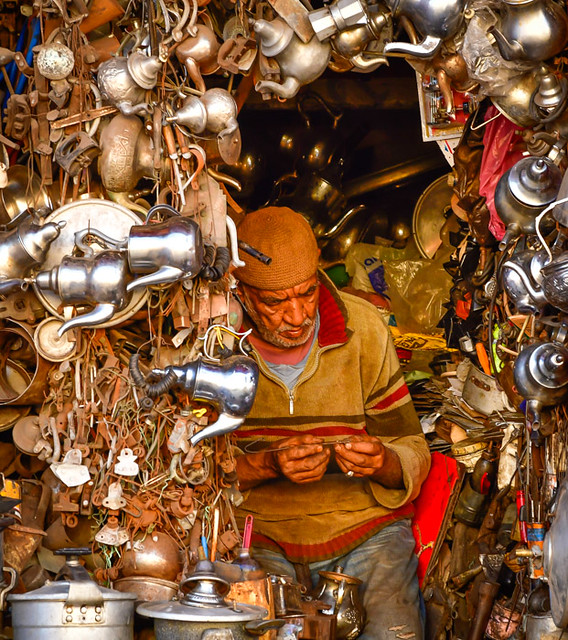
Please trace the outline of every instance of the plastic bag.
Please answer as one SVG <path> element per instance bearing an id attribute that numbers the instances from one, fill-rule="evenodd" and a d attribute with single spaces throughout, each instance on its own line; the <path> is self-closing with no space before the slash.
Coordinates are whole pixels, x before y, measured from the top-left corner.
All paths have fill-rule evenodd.
<path id="1" fill-rule="evenodd" d="M 478 93 L 479 98 L 487 96 L 506 96 L 517 84 L 520 76 L 533 68 L 532 63 L 521 61 L 507 61 L 501 55 L 498 48 L 491 43 L 487 32 L 489 28 L 497 23 L 498 18 L 490 8 L 491 4 L 484 0 L 474 4 L 475 15 L 469 22 L 464 38 L 462 48 L 460 52 L 467 66 L 469 78 L 478 82 L 480 86 Z"/>
<path id="2" fill-rule="evenodd" d="M 383 261 L 386 281 L 388 286 L 388 294 L 391 300 L 391 305 L 398 329 L 405 334 L 412 332 L 426 334 L 439 333 L 437 326 L 445 312 L 444 303 L 448 302 L 452 280 L 449 274 L 443 269 L 443 262 L 445 258 L 441 257 L 434 260 L 407 260 Z"/>

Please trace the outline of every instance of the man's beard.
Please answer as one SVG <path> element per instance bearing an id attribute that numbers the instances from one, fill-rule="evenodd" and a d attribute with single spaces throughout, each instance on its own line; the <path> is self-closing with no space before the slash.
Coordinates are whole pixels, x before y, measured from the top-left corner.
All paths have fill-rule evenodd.
<path id="1" fill-rule="evenodd" d="M 305 344 L 312 338 L 315 328 L 315 321 L 307 317 L 299 327 L 292 326 L 284 323 L 277 330 L 270 330 L 264 325 L 260 316 L 254 308 L 246 291 L 243 291 L 243 301 L 246 312 L 263 340 L 275 346 L 285 348 L 291 348 L 301 346 Z M 304 333 L 296 338 L 288 338 L 279 334 L 287 331 L 299 329 L 298 328 L 304 329 Z"/>

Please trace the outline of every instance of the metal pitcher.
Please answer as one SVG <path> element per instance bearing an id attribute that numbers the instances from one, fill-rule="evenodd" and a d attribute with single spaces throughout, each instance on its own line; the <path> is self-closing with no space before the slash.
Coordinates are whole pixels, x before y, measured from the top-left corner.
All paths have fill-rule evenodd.
<path id="1" fill-rule="evenodd" d="M 507 60 L 520 60 L 543 61 L 561 52 L 568 41 L 568 16 L 564 8 L 559 4 L 550 0 L 502 0 L 503 10 L 503 15 L 499 24 L 488 30 L 494 36 L 501 54 Z"/>
<path id="2" fill-rule="evenodd" d="M 339 564 L 333 572 L 319 571 L 320 579 L 313 594 L 315 598 L 331 605 L 330 610 L 321 612 L 327 615 L 336 615 L 337 620 L 336 639 L 341 640 L 351 640 L 357 638 L 363 630 L 365 622 L 365 611 L 359 597 L 358 590 L 362 581 L 357 578 L 342 573 L 343 569 Z"/>

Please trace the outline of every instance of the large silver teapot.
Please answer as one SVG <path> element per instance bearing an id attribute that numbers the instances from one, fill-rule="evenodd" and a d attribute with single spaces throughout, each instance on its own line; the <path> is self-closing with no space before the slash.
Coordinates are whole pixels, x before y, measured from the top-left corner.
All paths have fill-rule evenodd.
<path id="1" fill-rule="evenodd" d="M 63 323 L 57 332 L 61 336 L 70 329 L 76 327 L 95 326 L 111 319 L 116 312 L 126 307 L 130 299 L 130 294 L 127 290 L 127 284 L 130 278 L 126 255 L 116 251 L 103 251 L 95 255 L 89 255 L 81 257 L 65 256 L 59 265 L 49 270 L 38 273 L 35 278 L 36 286 L 41 290 L 51 290 L 59 296 L 64 306 L 95 306 L 92 311 L 77 316 Z"/>
<path id="2" fill-rule="evenodd" d="M 523 349 L 515 360 L 514 371 L 514 379 L 518 392 L 527 402 L 526 416 L 528 424 L 535 430 L 539 428 L 541 420 L 540 412 L 543 407 L 550 406 L 563 402 L 568 398 L 568 348 L 553 342 L 539 342 Z"/>
<path id="3" fill-rule="evenodd" d="M 47 223 L 42 226 L 34 223 L 31 218 L 27 217 L 14 229 L 0 233 L 0 294 L 6 295 L 21 287 L 25 278 L 33 267 L 40 265 L 44 260 L 50 245 L 59 235 L 65 223 Z"/>
<path id="4" fill-rule="evenodd" d="M 176 215 L 160 223 L 153 223 L 132 226 L 126 239 L 116 240 L 95 229 L 84 229 L 75 235 L 75 243 L 83 252 L 88 252 L 89 247 L 86 243 L 87 236 L 94 238 L 105 248 L 124 252 L 127 257 L 129 269 L 134 274 L 146 274 L 127 284 L 126 291 L 130 292 L 141 287 L 168 284 L 181 280 L 195 277 L 203 267 L 204 251 L 200 227 L 194 220 Z M 164 205 L 153 208 L 160 208 L 170 211 L 169 207 Z"/>
<path id="5" fill-rule="evenodd" d="M 538 251 L 526 250 L 514 254 L 509 260 L 504 263 L 501 273 L 501 278 L 503 287 L 519 313 L 535 314 L 547 305 L 548 301 L 542 288 L 542 282 L 543 278 L 542 269 L 548 261 L 548 255 L 544 250 Z"/>
<path id="6" fill-rule="evenodd" d="M 436 2 L 429 0 L 386 0 L 388 5 L 395 19 L 401 16 L 408 18 L 424 38 L 422 42 L 415 44 L 400 42 L 388 43 L 384 49 L 385 53 L 405 53 L 412 56 L 423 58 L 432 57 L 438 50 L 445 39 L 450 38 L 456 34 L 462 23 L 466 0 L 440 0 Z"/>
<path id="7" fill-rule="evenodd" d="M 489 30 L 494 37 L 501 54 L 507 60 L 518 60 L 543 61 L 561 52 L 568 41 L 568 16 L 564 7 L 552 0 L 502 0 L 503 14 L 499 24 Z"/>
<path id="8" fill-rule="evenodd" d="M 203 439 L 231 432 L 241 426 L 251 409 L 256 393 L 259 374 L 258 366 L 252 358 L 241 355 L 230 356 L 221 362 L 209 362 L 201 359 L 178 366 L 169 365 L 162 369 L 153 369 L 150 376 L 153 382 L 149 382 L 143 378 L 138 367 L 138 357 L 136 353 L 130 360 L 130 373 L 136 385 L 143 387 L 150 398 L 166 393 L 171 389 L 180 389 L 187 393 L 191 399 L 204 401 L 213 405 L 219 412 L 218 420 L 192 436 L 189 441 L 194 446 Z"/>

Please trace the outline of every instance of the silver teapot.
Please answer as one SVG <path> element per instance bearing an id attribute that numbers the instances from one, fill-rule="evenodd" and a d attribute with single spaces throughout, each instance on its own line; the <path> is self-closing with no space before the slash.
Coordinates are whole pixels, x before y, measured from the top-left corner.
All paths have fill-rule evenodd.
<path id="1" fill-rule="evenodd" d="M 385 53 L 402 53 L 421 58 L 430 58 L 437 52 L 443 41 L 454 36 L 462 25 L 466 0 L 442 0 L 435 2 L 428 0 L 387 0 L 387 4 L 395 19 L 401 16 L 408 18 L 424 38 L 422 42 L 415 44 L 400 42 L 388 43 L 384 49 Z"/>
<path id="2" fill-rule="evenodd" d="M 273 93 L 282 98 L 286 99 L 294 97 L 301 87 L 314 81 L 325 71 L 331 56 L 331 45 L 326 42 L 320 42 L 315 35 L 305 44 L 287 23 L 279 17 L 271 21 L 261 19 L 253 22 L 253 28 L 260 43 L 261 52 L 267 57 L 275 59 L 279 66 L 283 82 L 277 82 L 270 80 L 261 80 L 256 83 L 255 90 L 261 93 Z"/>
<path id="3" fill-rule="evenodd" d="M 45 258 L 50 245 L 59 235 L 66 223 L 47 223 L 43 226 L 34 223 L 30 217 L 26 217 L 15 229 L 0 233 L 0 294 L 6 295 L 15 291 L 23 285 L 24 279 L 30 272 L 32 268 L 42 264 Z"/>
<path id="4" fill-rule="evenodd" d="M 543 250 L 539 251 L 526 250 L 513 254 L 509 260 L 504 263 L 501 273 L 502 286 L 520 314 L 533 314 L 538 312 L 547 305 L 548 301 L 542 288 L 543 275 L 542 270 L 548 260 L 548 254 Z"/>
<path id="5" fill-rule="evenodd" d="M 488 30 L 494 37 L 501 54 L 505 60 L 517 60 L 544 61 L 561 52 L 568 41 L 568 16 L 564 7 L 552 0 L 501 0 L 504 11 L 499 24 L 492 27 Z"/>
<path id="6" fill-rule="evenodd" d="M 252 358 L 241 355 L 231 356 L 220 362 L 211 362 L 199 359 L 180 366 L 169 365 L 162 369 L 152 369 L 149 379 L 151 383 L 144 379 L 138 367 L 138 354 L 134 354 L 130 361 L 130 373 L 136 385 L 144 388 L 149 398 L 156 397 L 173 389 L 180 389 L 189 395 L 192 400 L 200 400 L 212 404 L 217 410 L 219 414 L 218 420 L 192 436 L 189 441 L 193 447 L 203 439 L 229 433 L 240 427 L 251 410 L 256 393 L 259 375 L 258 365 Z"/>
<path id="7" fill-rule="evenodd" d="M 527 401 L 526 415 L 528 423 L 534 431 L 539 428 L 541 420 L 540 412 L 543 407 L 550 406 L 563 402 L 568 398 L 568 348 L 553 342 L 539 342 L 523 349 L 515 360 L 514 371 L 514 378 L 518 393 Z"/>
<path id="8" fill-rule="evenodd" d="M 535 234 L 535 218 L 541 213 L 546 206 L 554 201 L 559 191 L 562 180 L 562 172 L 548 157 L 528 157 L 520 160 L 500 178 L 495 191 L 495 206 L 500 218 L 508 226 L 505 236 L 500 243 L 500 248 L 504 249 L 510 240 L 522 233 L 529 234 Z"/>
<path id="9" fill-rule="evenodd" d="M 97 73 L 97 85 L 103 99 L 119 109 L 122 114 L 127 116 L 135 114 L 146 113 L 150 112 L 150 106 L 145 101 L 145 88 L 138 84 L 129 70 L 128 59 L 123 56 L 116 56 L 100 64 Z"/>
<path id="10" fill-rule="evenodd" d="M 87 255 L 83 257 L 65 256 L 59 265 L 50 270 L 38 273 L 35 278 L 36 285 L 39 289 L 50 290 L 56 293 L 64 306 L 95 306 L 92 311 L 75 317 L 63 323 L 58 332 L 60 337 L 69 330 L 76 327 L 86 327 L 95 326 L 111 319 L 116 312 L 125 308 L 129 302 L 130 296 L 127 287 L 129 276 L 126 255 L 116 251 L 103 251 L 95 255 Z"/>
<path id="11" fill-rule="evenodd" d="M 314 591 L 314 598 L 332 606 L 329 610 L 323 610 L 321 614 L 330 615 L 335 615 L 337 620 L 336 635 L 337 640 L 351 640 L 357 638 L 363 630 L 365 622 L 365 611 L 359 597 L 358 590 L 362 580 L 342 573 L 343 569 L 339 564 L 334 571 L 319 571 L 320 580 Z"/>
<path id="12" fill-rule="evenodd" d="M 238 109 L 235 101 L 229 92 L 221 88 L 208 89 L 201 97 L 191 96 L 185 99 L 181 108 L 172 116 L 167 118 L 168 121 L 175 122 L 188 127 L 193 134 L 200 134 L 206 131 L 217 135 L 218 138 L 223 138 L 237 131 L 238 127 L 237 117 Z"/>
<path id="13" fill-rule="evenodd" d="M 168 284 L 181 280 L 195 277 L 203 267 L 204 251 L 200 227 L 195 221 L 186 217 L 174 216 L 160 223 L 153 223 L 131 226 L 127 239 L 117 240 L 109 237 L 97 230 L 85 229 L 75 234 L 75 245 L 85 253 L 89 252 L 89 247 L 86 243 L 86 236 L 94 237 L 105 248 L 125 252 L 130 270 L 134 274 L 146 274 L 126 285 L 126 291 L 130 292 L 141 287 Z"/>

